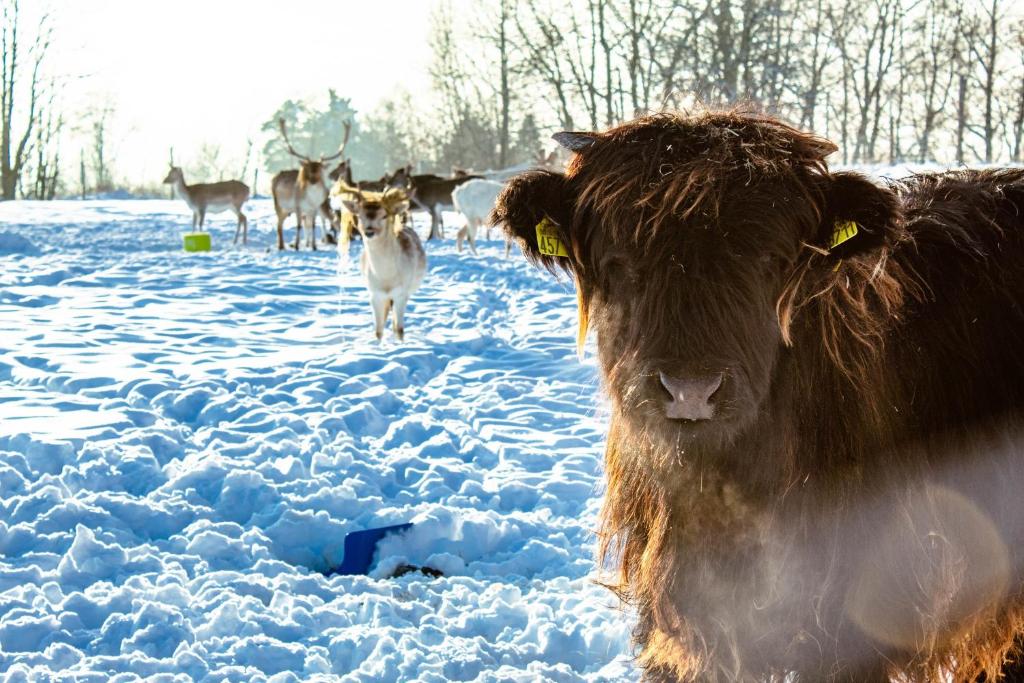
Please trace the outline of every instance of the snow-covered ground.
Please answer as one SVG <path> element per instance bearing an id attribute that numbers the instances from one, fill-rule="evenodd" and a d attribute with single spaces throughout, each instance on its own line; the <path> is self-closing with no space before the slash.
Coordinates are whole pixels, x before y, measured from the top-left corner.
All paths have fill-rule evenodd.
<path id="1" fill-rule="evenodd" d="M 374 342 L 368 302 L 354 265 L 341 269 L 335 252 L 274 252 L 270 204 L 250 201 L 250 247 L 232 249 L 233 221 L 213 217 L 214 253 L 190 256 L 179 248 L 189 217 L 181 201 L 108 201 L 0 204 L 0 680 L 410 681 L 612 681 L 634 679 L 628 639 L 632 618 L 618 609 L 611 594 L 594 584 L 593 536 L 600 493 L 604 422 L 595 367 L 574 357 L 575 300 L 569 286 L 529 267 L 520 256 L 505 262 L 499 242 L 485 243 L 480 259 L 457 255 L 451 243 L 428 244 L 428 275 L 410 307 L 405 344 Z M 414 530 L 382 541 L 371 577 L 325 575 L 342 560 L 342 540 L 349 530 L 413 521 Z M 441 569 L 441 579 L 416 573 L 384 578 L 400 563 Z"/>

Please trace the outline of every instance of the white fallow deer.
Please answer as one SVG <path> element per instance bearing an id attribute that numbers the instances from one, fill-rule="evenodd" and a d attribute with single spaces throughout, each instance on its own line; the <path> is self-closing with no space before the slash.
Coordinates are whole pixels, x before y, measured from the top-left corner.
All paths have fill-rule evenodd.
<path id="1" fill-rule="evenodd" d="M 348 141 L 351 125 L 347 120 L 344 124 L 344 137 L 337 153 L 314 160 L 297 152 L 288 139 L 284 118 L 279 120 L 279 126 L 288 151 L 300 161 L 300 169 L 287 170 L 276 173 L 272 180 L 272 193 L 277 220 L 278 250 L 284 250 L 283 224 L 286 218 L 293 213 L 298 217 L 294 249 L 299 250 L 302 228 L 307 227 L 307 247 L 316 251 L 315 226 L 316 215 L 322 215 L 334 225 L 333 213 L 327 203 L 328 195 L 324 166 L 326 162 L 342 156 Z"/>
<path id="2" fill-rule="evenodd" d="M 476 255 L 475 240 L 479 229 L 487 225 L 487 236 L 489 240 L 490 226 L 487 221 L 499 195 L 504 188 L 504 184 L 496 181 L 477 178 L 468 181 L 456 187 L 452 193 L 453 204 L 456 210 L 463 214 L 467 224 L 459 230 L 456 240 L 457 249 L 461 254 L 463 239 L 467 240 L 471 252 Z M 505 252 L 508 257 L 508 245 Z"/>
<path id="3" fill-rule="evenodd" d="M 233 211 L 238 220 L 234 241 L 237 242 L 240 230 L 243 237 L 243 244 L 247 243 L 247 218 L 242 211 L 243 204 L 248 200 L 250 192 L 247 185 L 239 181 L 233 180 L 199 184 L 187 185 L 181 168 L 172 165 L 163 183 L 172 185 L 175 194 L 186 202 L 193 213 L 192 228 L 193 232 L 204 227 L 205 216 L 207 212 Z"/>
<path id="4" fill-rule="evenodd" d="M 393 329 L 398 341 L 404 340 L 404 317 L 408 300 L 420 285 L 426 270 L 426 254 L 420 239 L 412 228 L 403 226 L 402 216 L 409 210 L 409 196 L 403 189 L 389 188 L 382 192 L 364 192 L 358 188 L 346 187 L 340 193 L 345 210 L 352 215 L 352 221 L 362 238 L 361 268 L 369 294 L 374 317 L 376 338 L 380 341 L 390 310 L 394 310 Z M 347 258 L 348 231 L 342 230 L 338 248 L 343 258 Z"/>

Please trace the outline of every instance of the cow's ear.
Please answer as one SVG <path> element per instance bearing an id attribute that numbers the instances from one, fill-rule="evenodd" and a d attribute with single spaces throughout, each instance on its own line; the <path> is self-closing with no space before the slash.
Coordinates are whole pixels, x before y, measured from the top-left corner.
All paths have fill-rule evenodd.
<path id="1" fill-rule="evenodd" d="M 562 173 L 538 169 L 515 176 L 507 184 L 497 199 L 489 218 L 490 225 L 501 225 L 509 238 L 519 244 L 528 259 L 551 270 L 558 266 L 567 271 L 573 270 L 572 260 L 573 246 L 569 230 L 575 201 L 566 178 Z"/>
<path id="2" fill-rule="evenodd" d="M 839 172 L 830 174 L 823 178 L 825 199 L 822 221 L 817 239 L 818 246 L 840 259 L 875 249 L 888 243 L 894 235 L 894 228 L 899 216 L 898 198 L 893 190 L 875 183 L 859 173 Z"/>

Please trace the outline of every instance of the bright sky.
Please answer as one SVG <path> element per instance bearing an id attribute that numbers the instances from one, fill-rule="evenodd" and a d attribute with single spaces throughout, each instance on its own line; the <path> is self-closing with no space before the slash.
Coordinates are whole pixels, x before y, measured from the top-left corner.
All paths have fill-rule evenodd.
<path id="1" fill-rule="evenodd" d="M 53 0 L 55 31 L 60 40 L 53 50 L 51 68 L 57 73 L 83 75 L 65 89 L 66 110 L 79 119 L 93 105 L 108 102 L 114 107 L 112 138 L 116 160 L 115 173 L 141 183 L 161 180 L 166 170 L 169 146 L 174 145 L 177 159 L 188 160 L 204 142 L 220 145 L 228 158 L 243 155 L 246 141 L 286 98 L 323 97 L 330 86 L 351 99 L 358 111 L 368 111 L 400 85 L 414 94 L 428 89 L 429 18 L 434 1 L 419 0 Z M 73 140 L 64 151 L 65 158 L 77 158 L 81 142 Z"/>

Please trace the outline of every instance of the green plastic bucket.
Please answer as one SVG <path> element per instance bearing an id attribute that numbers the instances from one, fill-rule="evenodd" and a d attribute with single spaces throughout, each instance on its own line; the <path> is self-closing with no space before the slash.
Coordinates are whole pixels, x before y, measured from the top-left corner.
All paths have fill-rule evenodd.
<path id="1" fill-rule="evenodd" d="M 187 252 L 207 252 L 211 250 L 211 235 L 208 233 L 190 233 L 184 235 L 184 250 Z"/>

